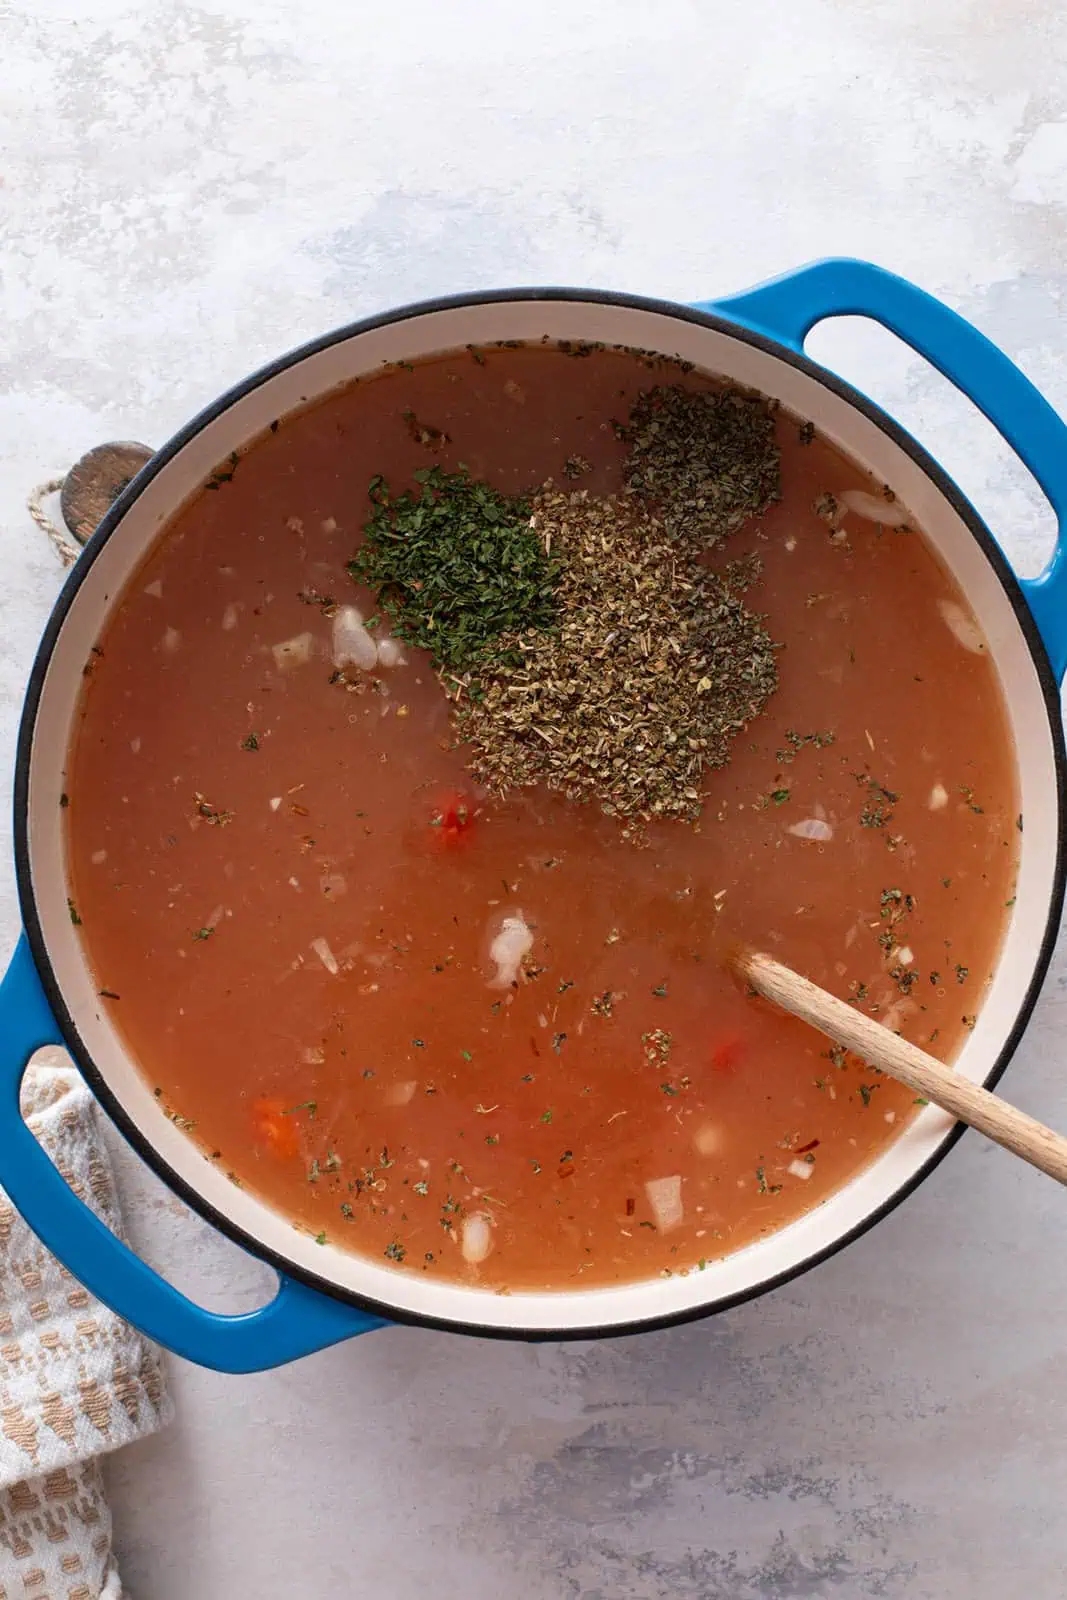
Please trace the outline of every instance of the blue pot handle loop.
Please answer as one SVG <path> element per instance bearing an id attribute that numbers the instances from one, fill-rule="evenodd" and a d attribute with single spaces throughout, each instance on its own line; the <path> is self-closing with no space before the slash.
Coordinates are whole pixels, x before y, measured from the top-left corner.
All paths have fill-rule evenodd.
<path id="1" fill-rule="evenodd" d="M 282 1276 L 276 1297 L 265 1306 L 245 1315 L 222 1315 L 204 1310 L 172 1287 L 112 1234 L 68 1186 L 23 1121 L 19 1108 L 19 1091 L 27 1063 L 38 1047 L 64 1042 L 40 982 L 27 941 L 23 934 L 0 986 L 0 1184 L 36 1234 L 67 1268 L 106 1305 L 159 1343 L 199 1365 L 235 1374 L 269 1369 L 383 1325 L 378 1319 Z"/>
<path id="2" fill-rule="evenodd" d="M 813 325 L 829 317 L 861 315 L 879 322 L 926 359 L 976 404 L 1033 474 L 1053 508 L 1058 522 L 1058 540 L 1050 563 L 1038 579 L 1020 581 L 1059 682 L 1067 669 L 1067 426 L 1024 374 L 988 339 L 954 311 L 913 284 L 885 270 L 859 260 L 840 258 L 817 262 L 728 299 L 701 306 L 800 351 Z"/>

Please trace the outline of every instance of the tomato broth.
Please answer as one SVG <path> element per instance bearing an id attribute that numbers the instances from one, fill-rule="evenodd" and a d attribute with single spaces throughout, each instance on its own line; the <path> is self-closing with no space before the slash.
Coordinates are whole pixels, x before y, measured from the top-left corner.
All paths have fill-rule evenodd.
<path id="1" fill-rule="evenodd" d="M 492 798 L 475 787 L 450 729 L 450 706 L 426 655 L 409 647 L 358 694 L 331 669 L 331 615 L 337 603 L 375 604 L 346 574 L 369 512 L 368 482 L 379 473 L 401 486 L 427 464 L 466 468 L 501 491 L 529 491 L 579 457 L 590 494 L 620 491 L 625 447 L 612 424 L 651 383 L 713 384 L 631 353 L 532 347 L 458 353 L 358 382 L 274 426 L 175 515 L 116 608 L 90 662 L 65 795 L 73 913 L 109 1014 L 170 1115 L 231 1176 L 317 1238 L 414 1270 L 494 1289 L 589 1287 L 694 1269 L 798 1218 L 882 1153 L 913 1115 L 913 1095 L 741 990 L 723 960 L 741 939 L 768 950 L 944 1059 L 952 1058 L 982 1002 L 1014 891 L 1019 838 L 1013 750 L 994 667 L 960 592 L 919 533 L 861 470 L 795 418 L 778 413 L 782 499 L 714 551 L 714 563 L 758 555 L 763 575 L 747 597 L 778 643 L 779 689 L 734 744 L 729 766 L 706 774 L 700 821 L 653 821 L 637 830 L 541 787 Z"/>

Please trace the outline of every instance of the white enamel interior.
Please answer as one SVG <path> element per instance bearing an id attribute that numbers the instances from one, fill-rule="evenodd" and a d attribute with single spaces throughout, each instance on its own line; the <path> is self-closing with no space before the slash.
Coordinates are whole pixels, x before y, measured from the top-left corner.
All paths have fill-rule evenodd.
<path id="1" fill-rule="evenodd" d="M 500 1296 L 403 1272 L 313 1241 L 256 1196 L 232 1185 L 164 1115 L 105 1015 L 68 913 L 60 793 L 82 668 L 112 605 L 167 519 L 231 450 L 239 449 L 283 414 L 384 363 L 501 339 L 569 338 L 615 342 L 675 354 L 773 397 L 806 419 L 896 490 L 967 595 L 997 662 L 1019 757 L 1025 829 L 1016 903 L 994 979 L 957 1070 L 980 1082 L 991 1072 L 1024 1003 L 1049 916 L 1057 846 L 1057 792 L 1053 741 L 1037 672 L 1008 597 L 966 524 L 918 465 L 860 410 L 789 363 L 728 335 L 654 311 L 574 299 L 562 301 L 510 301 L 434 310 L 361 333 L 304 358 L 235 401 L 179 450 L 140 495 L 87 571 L 58 637 L 43 686 L 31 755 L 29 839 L 32 882 L 47 952 L 84 1048 L 144 1139 L 189 1186 L 254 1241 L 322 1279 L 410 1314 L 501 1329 L 605 1329 L 713 1306 L 791 1272 L 847 1235 L 907 1184 L 947 1137 L 951 1119 L 930 1107 L 866 1170 L 808 1215 L 701 1272 L 608 1289 Z"/>

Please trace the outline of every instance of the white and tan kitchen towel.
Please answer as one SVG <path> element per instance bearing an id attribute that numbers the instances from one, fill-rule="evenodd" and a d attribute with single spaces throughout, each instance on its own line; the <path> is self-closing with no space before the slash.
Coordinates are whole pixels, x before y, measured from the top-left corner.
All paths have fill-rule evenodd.
<path id="1" fill-rule="evenodd" d="M 157 1430 L 172 1416 L 159 1354 L 148 1341 L 100 1304 L 47 1251 L 0 1191 L 0 1600 L 119 1600 L 122 1590 L 111 1547 L 111 1517 L 103 1492 L 100 1457 L 105 1453 Z M 100 1131 L 97 1108 L 81 1076 L 61 1051 L 42 1052 L 27 1072 L 22 1091 L 23 1115 L 66 1181 L 115 1233 L 123 1229 L 111 1165 Z"/>

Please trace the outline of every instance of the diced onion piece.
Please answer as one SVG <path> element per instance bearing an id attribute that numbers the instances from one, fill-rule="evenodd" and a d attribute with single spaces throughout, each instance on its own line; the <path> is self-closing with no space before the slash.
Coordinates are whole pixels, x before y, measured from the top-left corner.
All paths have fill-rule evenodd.
<path id="1" fill-rule="evenodd" d="M 835 497 L 838 502 L 852 512 L 868 520 L 890 527 L 904 527 L 908 521 L 908 514 L 897 499 L 888 500 L 883 497 L 860 490 L 849 489 L 839 492 Z"/>
<path id="2" fill-rule="evenodd" d="M 377 657 L 380 664 L 385 668 L 392 668 L 406 663 L 406 658 L 400 641 L 391 636 L 385 636 L 378 641 L 377 648 Z"/>
<path id="3" fill-rule="evenodd" d="M 906 967 L 911 965 L 914 960 L 914 955 L 910 946 L 906 945 L 895 950 L 894 955 L 898 965 Z"/>
<path id="4" fill-rule="evenodd" d="M 493 1245 L 491 1230 L 491 1220 L 486 1213 L 473 1213 L 463 1220 L 461 1235 L 461 1252 L 464 1258 L 469 1264 L 476 1265 L 485 1260 L 491 1252 Z"/>
<path id="5" fill-rule="evenodd" d="M 339 971 L 338 963 L 327 940 L 323 936 L 313 940 L 310 947 L 317 955 L 325 968 L 333 975 L 337 975 Z"/>
<path id="6" fill-rule="evenodd" d="M 232 631 L 237 625 L 239 609 L 237 603 L 230 603 L 225 608 L 222 619 L 222 627 L 224 631 Z"/>
<path id="7" fill-rule="evenodd" d="M 703 1123 L 694 1135 L 694 1144 L 699 1153 L 706 1156 L 710 1156 L 719 1152 L 723 1147 L 724 1142 L 722 1130 L 719 1126 L 713 1123 Z"/>
<path id="8" fill-rule="evenodd" d="M 415 1079 L 394 1084 L 387 1089 L 385 1096 L 385 1104 L 396 1107 L 407 1105 L 414 1097 L 417 1086 Z"/>
<path id="9" fill-rule="evenodd" d="M 161 581 L 157 579 L 145 586 L 144 593 L 155 598 L 162 598 L 163 586 Z"/>
<path id="10" fill-rule="evenodd" d="M 975 621 L 957 602 L 947 599 L 941 599 L 937 602 L 939 611 L 950 630 L 962 646 L 969 651 L 976 654 L 984 653 L 987 647 L 984 637 Z"/>
<path id="11" fill-rule="evenodd" d="M 130 746 L 132 753 L 136 754 L 140 752 L 142 742 L 140 736 L 130 741 Z"/>
<path id="12" fill-rule="evenodd" d="M 681 1224 L 684 1219 L 684 1211 L 681 1195 L 681 1175 L 674 1175 L 670 1177 L 646 1181 L 644 1187 L 659 1230 L 664 1233 L 672 1230 Z"/>
<path id="13" fill-rule="evenodd" d="M 509 988 L 518 981 L 522 963 L 531 950 L 533 943 L 533 935 L 520 910 L 517 915 L 505 917 L 490 947 L 489 957 L 498 970 L 490 981 L 490 988 Z"/>
<path id="14" fill-rule="evenodd" d="M 325 1050 L 320 1046 L 306 1048 L 302 1052 L 302 1060 L 305 1064 L 312 1065 L 318 1065 L 325 1062 Z"/>
<path id="15" fill-rule="evenodd" d="M 179 648 L 181 643 L 181 635 L 180 631 L 172 627 L 168 627 L 165 631 L 162 642 L 162 646 L 165 651 L 172 654 L 176 652 Z"/>
<path id="16" fill-rule="evenodd" d="M 274 812 L 278 811 L 282 803 L 282 796 L 271 797 L 269 802 L 270 808 Z"/>
<path id="17" fill-rule="evenodd" d="M 103 864 L 107 858 L 107 853 L 106 849 L 100 849 L 93 852 L 91 856 L 91 860 L 92 864 L 97 865 Z"/>
<path id="18" fill-rule="evenodd" d="M 791 825 L 785 830 L 790 834 L 801 839 L 809 841 L 825 842 L 832 839 L 834 830 L 830 824 L 821 818 L 810 817 Z"/>
<path id="19" fill-rule="evenodd" d="M 794 1160 L 789 1165 L 787 1170 L 792 1175 L 800 1179 L 805 1180 L 810 1179 L 814 1171 L 814 1164 L 800 1160 Z"/>
<path id="20" fill-rule="evenodd" d="M 370 670 L 375 666 L 378 658 L 377 644 L 364 625 L 361 614 L 357 607 L 349 605 L 339 607 L 333 619 L 332 644 L 332 655 L 334 666 L 339 669 L 352 665 L 362 670 Z"/>
<path id="21" fill-rule="evenodd" d="M 313 637 L 309 630 L 270 647 L 277 668 L 283 671 L 306 664 L 311 658 L 313 646 Z"/>
<path id="22" fill-rule="evenodd" d="M 323 533 L 330 534 L 336 531 L 338 526 L 336 519 L 331 516 L 322 520 L 320 525 Z"/>
<path id="23" fill-rule="evenodd" d="M 949 796 L 947 791 L 941 783 L 936 783 L 930 793 L 928 803 L 930 809 L 935 810 L 943 809 L 947 805 Z"/>
<path id="24" fill-rule="evenodd" d="M 886 1011 L 878 1018 L 884 1028 L 894 1031 L 907 1016 L 914 1013 L 918 1008 L 917 1002 L 911 999 L 901 998 L 890 1005 Z"/>

